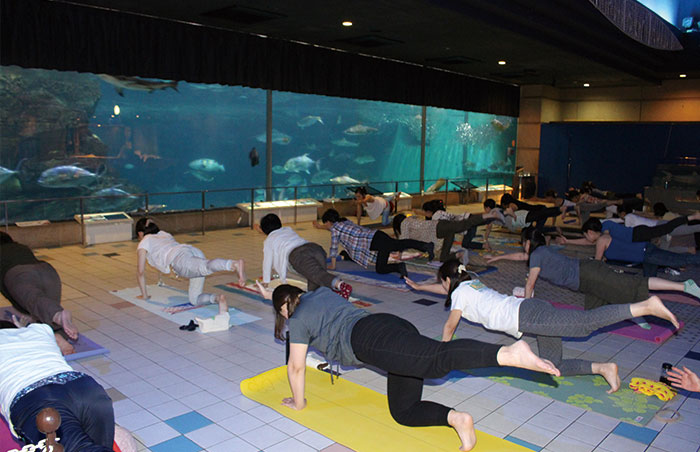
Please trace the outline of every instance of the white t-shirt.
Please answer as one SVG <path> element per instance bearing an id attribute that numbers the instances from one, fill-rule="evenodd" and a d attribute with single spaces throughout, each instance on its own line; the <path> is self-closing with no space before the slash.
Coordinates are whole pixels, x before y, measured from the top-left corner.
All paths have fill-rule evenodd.
<path id="1" fill-rule="evenodd" d="M 508 215 L 505 216 L 505 226 L 512 232 L 520 232 L 521 229 L 528 227 L 531 223 L 526 222 L 526 218 L 529 212 L 530 211 L 524 210 L 516 210 L 514 213 L 515 217 Z"/>
<path id="2" fill-rule="evenodd" d="M 166 274 L 170 272 L 170 266 L 177 255 L 182 249 L 191 246 L 177 243 L 172 235 L 164 231 L 160 231 L 156 234 L 151 234 L 145 235 L 138 245 L 137 250 L 143 249 L 147 251 L 147 262 L 161 272 Z"/>
<path id="3" fill-rule="evenodd" d="M 460 214 L 455 214 L 447 212 L 442 210 L 437 210 L 439 211 L 434 212 L 431 219 L 434 220 L 460 221 L 467 219 L 471 214 L 467 212 Z"/>
<path id="4" fill-rule="evenodd" d="M 507 296 L 487 287 L 478 280 L 470 280 L 461 283 L 451 296 L 451 310 L 462 310 L 462 317 L 472 322 L 479 323 L 488 329 L 504 332 L 516 338 L 520 338 L 523 334 L 518 330 L 519 324 L 519 308 L 523 299 L 513 296 Z"/>
<path id="5" fill-rule="evenodd" d="M 633 213 L 629 213 L 625 215 L 624 222 L 626 227 L 635 227 L 641 225 L 652 227 L 659 225 L 659 220 L 649 218 L 638 215 Z"/>
<path id="6" fill-rule="evenodd" d="M 373 196 L 373 201 L 366 204 L 365 209 L 369 218 L 373 220 L 378 218 L 382 216 L 383 211 L 388 207 L 388 201 L 381 197 L 377 196 Z"/>
<path id="7" fill-rule="evenodd" d="M 0 411 L 12 428 L 10 413 L 10 405 L 17 394 L 26 387 L 36 382 L 53 375 L 74 370 L 65 361 L 56 342 L 53 331 L 50 326 L 43 324 L 31 324 L 25 328 L 14 328 L 0 329 Z"/>
<path id="8" fill-rule="evenodd" d="M 283 227 L 270 233 L 264 243 L 263 278 L 263 283 L 269 283 L 271 279 L 271 270 L 274 268 L 277 272 L 281 281 L 286 284 L 286 278 L 289 254 L 296 248 L 309 242 L 302 238 L 293 230 L 289 227 Z"/>

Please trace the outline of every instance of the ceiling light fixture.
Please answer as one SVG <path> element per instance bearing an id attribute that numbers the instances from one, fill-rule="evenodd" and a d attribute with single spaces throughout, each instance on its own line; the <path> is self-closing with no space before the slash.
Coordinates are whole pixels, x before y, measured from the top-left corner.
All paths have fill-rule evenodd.
<path id="1" fill-rule="evenodd" d="M 681 78 L 685 78 L 688 76 L 685 74 L 679 74 L 679 77 Z"/>
<path id="2" fill-rule="evenodd" d="M 590 84 L 589 83 L 585 83 L 584 82 L 583 87 L 590 87 Z"/>
<path id="3" fill-rule="evenodd" d="M 347 21 L 343 21 L 342 24 L 345 27 L 351 27 L 353 25 L 352 21 L 346 20 Z"/>
<path id="4" fill-rule="evenodd" d="M 506 61 L 504 60 L 499 60 L 498 63 L 500 65 L 506 65 Z"/>

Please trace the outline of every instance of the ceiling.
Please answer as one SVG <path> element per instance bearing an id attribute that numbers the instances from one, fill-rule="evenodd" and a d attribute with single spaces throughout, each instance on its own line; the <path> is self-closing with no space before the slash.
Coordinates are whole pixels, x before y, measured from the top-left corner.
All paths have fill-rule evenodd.
<path id="1" fill-rule="evenodd" d="M 587 0 L 551 0 L 543 1 L 521 0 L 288 0 L 276 1 L 254 0 L 73 0 L 69 3 L 84 4 L 249 33 L 423 65 L 517 85 L 542 84 L 560 87 L 581 87 L 585 82 L 593 86 L 615 86 L 657 84 L 666 79 L 677 79 L 680 73 L 687 73 L 689 78 L 700 78 L 700 46 L 695 42 L 682 51 L 655 50 L 628 37 L 609 21 Z M 340 25 L 343 20 L 353 21 L 351 28 Z M 505 60 L 507 65 L 499 65 L 498 60 Z"/>

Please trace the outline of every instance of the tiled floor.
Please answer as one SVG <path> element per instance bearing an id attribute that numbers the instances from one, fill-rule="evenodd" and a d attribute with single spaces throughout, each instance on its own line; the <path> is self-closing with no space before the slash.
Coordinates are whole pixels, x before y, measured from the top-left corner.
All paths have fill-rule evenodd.
<path id="1" fill-rule="evenodd" d="M 64 306 L 71 310 L 82 333 L 110 350 L 110 354 L 73 363 L 74 368 L 94 376 L 108 391 L 113 399 L 117 422 L 134 433 L 144 450 L 159 452 L 333 451 L 338 452 L 349 449 L 242 396 L 238 387 L 241 380 L 284 364 L 284 345 L 273 339 L 273 315 L 269 306 L 236 294 L 226 293 L 230 305 L 261 318 L 261 320 L 210 335 L 179 331 L 176 325 L 119 299 L 109 291 L 136 286 L 136 242 L 96 245 L 87 249 L 77 246 L 34 250 L 49 260 L 62 277 Z M 654 420 L 643 429 L 593 412 L 481 378 L 467 378 L 433 382 L 425 387 L 424 396 L 472 413 L 478 429 L 533 449 L 552 452 L 637 451 L 697 452 L 700 445 L 700 395 L 680 394 L 668 405 L 681 413 L 680 421 L 668 425 Z M 683 358 L 690 349 L 700 353 L 700 308 L 672 303 L 672 308 L 687 324 L 684 332 L 659 346 L 600 333 L 586 341 L 566 342 L 567 357 L 590 353 L 619 362 L 623 379 L 627 374 L 657 379 L 661 362 L 681 363 L 700 372 L 700 361 Z M 427 336 L 438 337 L 447 314 L 441 304 L 423 305 L 406 301 L 423 297 L 354 283 L 355 293 L 383 301 L 369 308 L 373 312 L 391 312 L 411 320 Z M 263 236 L 248 229 L 212 231 L 196 238 L 197 245 L 207 256 L 245 258 L 248 276 L 260 276 Z M 499 262 L 499 270 L 481 278 L 494 289 L 510 293 L 514 286 L 523 286 L 526 272 L 524 263 Z M 385 377 L 369 369 L 346 370 L 344 378 L 385 393 Z M 581 306 L 583 296 L 538 281 L 537 296 Z M 512 338 L 461 322 L 457 333 L 489 342 L 512 343 Z M 300 235 L 328 247 L 330 234 L 299 223 Z M 216 292 L 214 286 L 235 280 L 231 274 L 217 274 L 207 278 L 207 289 Z M 662 276 L 678 280 L 691 277 L 700 282 L 700 272 L 696 269 L 676 277 Z M 185 288 L 187 282 L 163 276 L 169 285 Z M 146 276 L 151 285 L 160 278 L 151 268 Z M 183 242 L 193 241 L 189 233 L 176 238 Z M 474 254 L 473 263 L 483 263 L 482 258 Z M 502 246 L 506 252 L 517 249 L 511 246 Z"/>

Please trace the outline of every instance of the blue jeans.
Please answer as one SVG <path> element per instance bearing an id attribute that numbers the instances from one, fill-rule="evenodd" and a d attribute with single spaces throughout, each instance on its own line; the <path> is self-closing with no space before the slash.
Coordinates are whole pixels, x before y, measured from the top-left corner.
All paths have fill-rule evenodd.
<path id="1" fill-rule="evenodd" d="M 644 256 L 643 265 L 644 276 L 650 277 L 656 275 L 659 266 L 680 267 L 691 265 L 700 265 L 700 254 L 675 253 L 661 249 L 649 243 L 646 248 Z"/>
<path id="2" fill-rule="evenodd" d="M 392 314 L 373 314 L 359 320 L 353 328 L 351 335 L 351 344 L 355 355 L 360 361 L 388 372 L 387 387 L 388 404 L 392 417 L 400 424 L 410 426 L 448 426 L 447 418 L 450 408 L 435 402 L 422 400 L 423 378 L 441 378 L 452 370 L 498 366 L 496 357 L 501 344 L 490 344 L 468 339 L 459 339 L 448 342 L 441 342 L 421 335 L 413 324 Z"/>
<path id="3" fill-rule="evenodd" d="M 113 448 L 115 422 L 112 401 L 102 387 L 92 377 L 86 376 L 63 384 L 49 384 L 38 388 L 24 395 L 12 406 L 10 416 L 16 432 L 26 441 L 36 444 L 46 436 L 39 432 L 36 425 L 36 416 L 43 408 L 52 407 L 58 411 L 61 417 L 61 425 L 56 434 L 60 439 L 59 443 L 64 446 L 65 452 L 111 452 Z"/>

